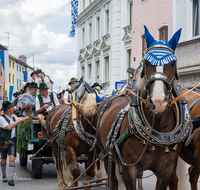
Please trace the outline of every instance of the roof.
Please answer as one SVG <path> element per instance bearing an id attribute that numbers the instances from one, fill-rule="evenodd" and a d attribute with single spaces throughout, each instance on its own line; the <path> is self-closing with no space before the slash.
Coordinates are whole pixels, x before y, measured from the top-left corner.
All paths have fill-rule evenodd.
<path id="1" fill-rule="evenodd" d="M 0 44 L 0 50 L 7 50 L 7 47 Z"/>
<path id="2" fill-rule="evenodd" d="M 14 59 L 12 60 L 18 61 L 18 59 L 13 56 L 9 54 L 9 58 Z"/>

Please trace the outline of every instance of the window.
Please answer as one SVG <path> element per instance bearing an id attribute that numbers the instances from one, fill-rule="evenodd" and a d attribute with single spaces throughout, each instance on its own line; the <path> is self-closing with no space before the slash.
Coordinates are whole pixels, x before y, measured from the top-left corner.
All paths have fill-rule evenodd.
<path id="1" fill-rule="evenodd" d="M 21 88 L 21 79 L 20 81 L 20 84 L 19 84 Z"/>
<path id="2" fill-rule="evenodd" d="M 92 76 L 92 67 L 91 63 L 89 64 L 88 65 L 88 78 L 91 82 Z"/>
<path id="3" fill-rule="evenodd" d="M 13 69 L 14 67 L 14 61 L 13 63 Z"/>
<path id="4" fill-rule="evenodd" d="M 100 76 L 100 65 L 99 60 L 95 62 L 95 69 L 96 67 L 95 72 L 95 76 L 97 76 L 95 77 Z"/>
<path id="5" fill-rule="evenodd" d="M 14 84 L 14 75 L 13 73 L 12 83 Z"/>
<path id="6" fill-rule="evenodd" d="M 106 13 L 106 18 L 105 16 L 106 20 L 106 34 L 110 33 L 109 32 L 109 10 L 107 10 Z"/>
<path id="7" fill-rule="evenodd" d="M 19 70 L 21 73 L 21 66 L 19 66 Z"/>
<path id="8" fill-rule="evenodd" d="M 89 26 L 89 44 L 93 43 L 92 42 L 92 23 L 90 23 Z"/>
<path id="9" fill-rule="evenodd" d="M 105 57 L 105 82 L 109 82 L 109 57 Z"/>
<path id="10" fill-rule="evenodd" d="M 85 8 L 85 0 L 83 0 L 83 11 Z"/>
<path id="11" fill-rule="evenodd" d="M 9 59 L 9 67 L 11 67 L 11 61 Z"/>
<path id="12" fill-rule="evenodd" d="M 159 40 L 163 41 L 164 42 L 168 42 L 168 26 L 165 26 L 160 29 L 159 30 Z"/>
<path id="13" fill-rule="evenodd" d="M 19 82 L 17 78 L 17 88 L 19 86 Z"/>
<path id="14" fill-rule="evenodd" d="M 86 47 L 85 46 L 85 29 L 83 27 L 82 32 L 82 48 Z"/>
<path id="15" fill-rule="evenodd" d="M 9 73 L 9 83 L 11 83 L 11 73 Z"/>
<path id="16" fill-rule="evenodd" d="M 145 37 L 145 33 L 142 37 L 142 57 L 144 57 L 145 53 L 147 50 L 147 46 Z"/>
<path id="17" fill-rule="evenodd" d="M 96 33 L 97 31 L 96 38 L 99 39 L 100 39 L 100 18 L 99 16 L 96 20 L 96 28 L 97 26 Z"/>
<path id="18" fill-rule="evenodd" d="M 85 69 L 83 65 L 81 68 L 81 77 L 84 77 L 85 75 Z"/>
<path id="19" fill-rule="evenodd" d="M 18 64 L 17 66 L 17 72 L 18 70 Z"/>
<path id="20" fill-rule="evenodd" d="M 193 36 L 195 36 L 200 35 L 200 4 L 199 0 L 193 0 Z"/>
<path id="21" fill-rule="evenodd" d="M 127 69 L 131 67 L 131 50 L 127 50 Z M 128 78 L 130 79 L 130 74 L 128 74 Z"/>
<path id="22" fill-rule="evenodd" d="M 132 16 L 133 7 L 133 3 L 130 3 L 130 20 L 129 18 L 130 22 L 129 24 L 131 25 L 132 23 L 132 18 L 133 14 Z"/>
<path id="23" fill-rule="evenodd" d="M 24 70 L 24 69 L 22 66 L 22 74 Z"/>

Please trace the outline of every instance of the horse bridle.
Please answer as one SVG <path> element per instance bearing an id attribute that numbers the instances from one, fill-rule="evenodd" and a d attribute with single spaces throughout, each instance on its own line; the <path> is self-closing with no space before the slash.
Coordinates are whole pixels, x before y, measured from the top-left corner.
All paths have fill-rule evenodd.
<path id="1" fill-rule="evenodd" d="M 155 72 L 151 74 L 149 78 L 147 78 L 146 73 L 146 65 L 147 64 L 143 63 L 143 76 L 145 80 L 145 84 L 144 89 L 146 91 L 148 104 L 149 104 L 151 98 L 150 96 L 149 89 L 149 85 L 157 80 L 159 80 L 163 82 L 164 82 L 164 85 L 165 83 L 167 87 L 166 100 L 168 104 L 169 105 L 170 105 L 171 97 L 170 95 L 172 91 L 173 86 L 173 82 L 176 78 L 176 65 L 174 65 L 174 72 L 173 76 L 171 80 L 169 80 L 165 74 L 160 72 Z M 151 104 L 150 106 L 152 106 Z"/>

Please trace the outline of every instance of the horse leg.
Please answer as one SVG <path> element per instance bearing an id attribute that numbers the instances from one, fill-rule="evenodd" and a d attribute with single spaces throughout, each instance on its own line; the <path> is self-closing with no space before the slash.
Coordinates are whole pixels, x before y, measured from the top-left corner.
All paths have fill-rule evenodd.
<path id="1" fill-rule="evenodd" d="M 169 184 L 174 176 L 176 171 L 175 164 L 172 164 L 172 166 L 164 169 L 164 170 L 161 171 L 163 172 L 159 172 L 157 176 L 157 178 L 156 189 L 154 190 L 166 190 Z"/>
<path id="2" fill-rule="evenodd" d="M 138 190 L 143 190 L 142 183 L 143 172 L 142 172 L 137 176 L 138 182 Z"/>
<path id="3" fill-rule="evenodd" d="M 75 150 L 70 146 L 68 146 L 67 149 L 67 153 L 68 159 L 71 164 L 71 172 L 73 177 L 72 182 L 73 183 L 76 179 L 77 178 L 79 177 L 80 173 L 80 169 L 77 162 L 77 159 Z M 71 188 L 72 187 L 78 186 L 78 181 L 73 184 L 72 184 Z"/>
<path id="4" fill-rule="evenodd" d="M 94 167 L 95 169 L 94 165 L 86 172 L 87 176 L 86 181 L 88 181 L 92 179 L 94 172 Z M 90 166 L 91 162 L 92 164 L 93 154 L 89 154 L 88 160 L 87 167 Z M 93 188 L 85 188 L 85 190 L 90 190 Z"/>
<path id="5" fill-rule="evenodd" d="M 198 178 L 199 176 L 199 172 L 198 168 L 196 168 L 193 166 L 191 166 L 188 170 L 189 175 L 189 179 L 191 187 L 191 190 L 198 190 L 197 185 Z"/>
<path id="6" fill-rule="evenodd" d="M 57 158 L 58 152 L 58 146 L 56 142 L 52 142 L 51 144 L 52 148 L 52 150 L 55 160 L 55 162 L 57 170 L 59 182 L 59 185 L 58 186 L 60 190 L 64 189 L 67 185 L 65 182 L 63 175 L 63 173 L 62 168 L 58 166 L 58 156 Z"/>
<path id="7" fill-rule="evenodd" d="M 176 172 L 175 174 L 171 181 L 169 185 L 169 189 L 172 190 L 178 190 L 178 178 Z"/>
<path id="8" fill-rule="evenodd" d="M 138 171 L 137 170 L 134 166 L 130 167 L 125 167 L 124 165 L 123 170 L 123 179 L 127 190 L 136 190 L 136 179 L 138 175 Z"/>

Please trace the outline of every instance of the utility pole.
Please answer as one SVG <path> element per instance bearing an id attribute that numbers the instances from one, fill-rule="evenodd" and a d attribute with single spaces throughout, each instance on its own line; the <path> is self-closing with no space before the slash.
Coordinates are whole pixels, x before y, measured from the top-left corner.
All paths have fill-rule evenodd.
<path id="1" fill-rule="evenodd" d="M 34 54 L 32 54 L 33 60 L 33 69 L 34 67 Z"/>

